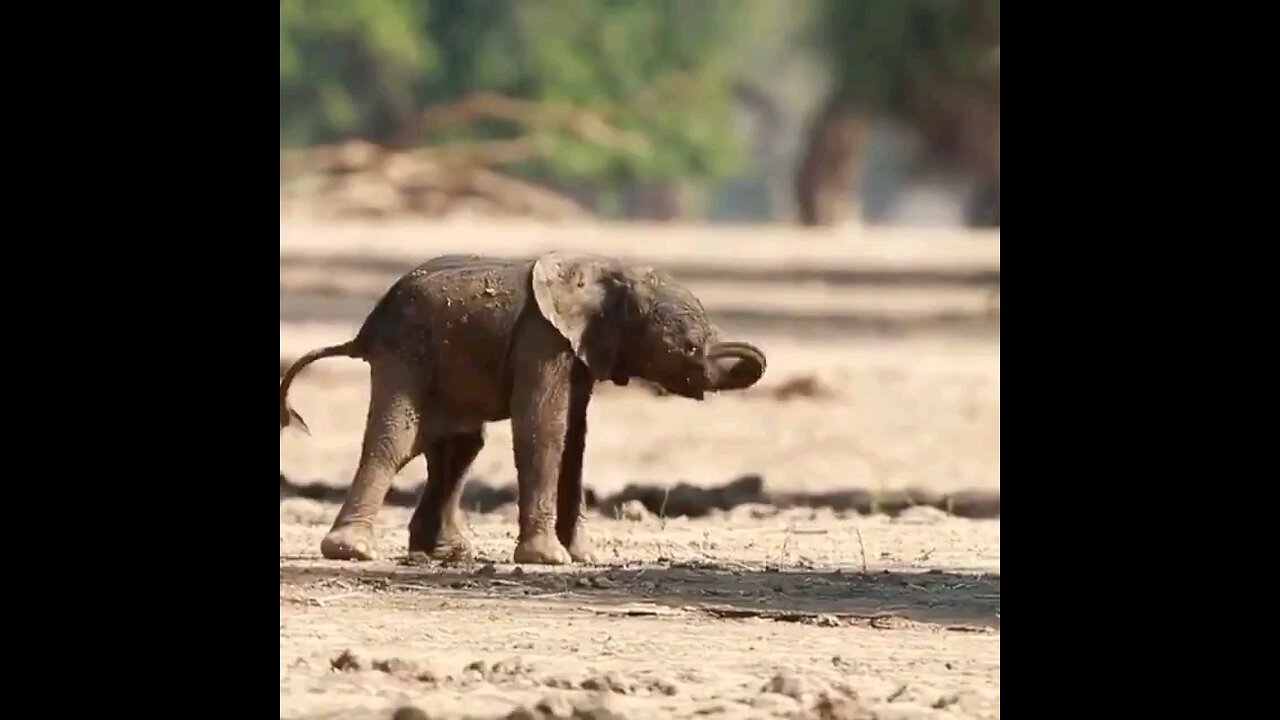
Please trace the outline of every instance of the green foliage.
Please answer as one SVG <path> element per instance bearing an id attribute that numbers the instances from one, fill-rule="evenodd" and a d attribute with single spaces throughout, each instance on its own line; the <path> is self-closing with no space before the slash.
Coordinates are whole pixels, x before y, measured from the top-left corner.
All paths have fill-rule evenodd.
<path id="1" fill-rule="evenodd" d="M 281 0 L 281 143 L 290 145 L 328 142 L 355 135 L 381 140 L 393 137 L 421 106 L 453 101 L 473 92 L 488 91 L 531 100 L 557 102 L 594 111 L 613 127 L 639 134 L 648 141 L 648 152 L 603 147 L 561 129 L 543 128 L 533 131 L 552 151 L 547 159 L 523 164 L 521 172 L 601 179 L 669 179 L 720 176 L 734 169 L 741 153 L 728 128 L 731 70 L 727 51 L 752 10 L 737 0 Z M 506 121 L 474 125 L 466 134 L 475 137 L 510 137 L 518 129 Z"/>
<path id="2" fill-rule="evenodd" d="M 604 151 L 573 136 L 554 131 L 548 139 L 555 146 L 550 168 L 559 173 L 581 176 L 603 176 L 621 179 L 648 179 L 719 176 L 734 170 L 740 151 L 727 129 L 731 69 L 723 59 L 744 9 L 732 0 L 679 1 L 675 0 L 604 0 L 588 3 L 561 0 L 527 3 L 522 19 L 529 34 L 544 41 L 526 45 L 526 59 L 532 96 L 600 111 L 613 125 L 646 138 L 650 147 L 643 153 Z"/>
<path id="3" fill-rule="evenodd" d="M 999 75 L 999 0 L 822 0 L 816 31 L 819 45 L 831 64 L 839 87 L 852 99 L 865 105 L 893 112 L 910 112 L 911 91 L 919 84 L 941 79 L 978 84 L 988 83 Z"/>
<path id="4" fill-rule="evenodd" d="M 426 18 L 427 4 L 413 0 L 370 0 L 352 3 L 345 0 L 280 0 L 280 58 L 281 144 L 290 145 L 325 142 L 352 135 L 380 135 L 389 131 L 415 104 L 414 87 L 417 76 L 438 64 L 434 47 L 416 30 Z"/>

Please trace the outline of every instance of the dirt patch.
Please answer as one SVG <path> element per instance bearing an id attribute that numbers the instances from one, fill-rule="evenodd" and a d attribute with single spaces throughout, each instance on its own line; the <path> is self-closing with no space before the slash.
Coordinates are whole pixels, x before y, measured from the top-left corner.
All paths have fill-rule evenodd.
<path id="1" fill-rule="evenodd" d="M 796 398 L 828 398 L 836 395 L 835 390 L 824 383 L 817 377 L 813 375 L 792 377 L 769 389 L 770 396 L 777 400 L 784 401 Z"/>
<path id="2" fill-rule="evenodd" d="M 408 509 L 387 509 L 378 525 L 385 561 L 343 564 L 318 558 L 318 542 L 327 526 L 295 523 L 293 510 L 282 504 L 280 579 L 281 595 L 281 717 L 388 717 L 399 708 L 416 708 L 440 718 L 569 717 L 595 706 L 628 718 L 885 717 L 999 717 L 999 593 L 998 524 L 941 515 L 926 525 L 880 515 L 842 519 L 832 511 L 797 507 L 765 517 L 719 513 L 696 519 L 592 520 L 593 531 L 610 564 L 596 567 L 519 566 L 509 562 L 513 539 L 509 518 L 496 514 L 469 516 L 477 555 L 492 559 L 469 568 L 398 565 L 394 558 L 405 551 Z"/>

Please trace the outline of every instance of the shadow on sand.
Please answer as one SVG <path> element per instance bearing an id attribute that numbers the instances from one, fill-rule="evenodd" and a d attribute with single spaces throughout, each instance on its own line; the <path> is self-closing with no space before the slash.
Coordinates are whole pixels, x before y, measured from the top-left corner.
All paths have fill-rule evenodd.
<path id="1" fill-rule="evenodd" d="M 885 629 L 904 622 L 939 624 L 958 631 L 999 630 L 1000 574 L 951 571 L 882 571 L 863 574 L 857 571 L 800 569 L 710 563 L 609 567 L 539 568 L 481 562 L 466 568 L 386 562 L 360 564 L 281 558 L 281 585 L 352 589 L 364 592 L 398 594 L 412 599 L 493 600 L 581 606 L 599 613 L 620 615 L 664 615 L 690 611 L 723 618 L 757 618 L 822 625 L 866 625 Z"/>

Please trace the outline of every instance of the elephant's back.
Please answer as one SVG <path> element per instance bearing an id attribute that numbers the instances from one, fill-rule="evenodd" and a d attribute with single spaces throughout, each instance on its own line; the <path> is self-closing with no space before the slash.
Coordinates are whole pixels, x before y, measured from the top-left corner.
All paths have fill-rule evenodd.
<path id="1" fill-rule="evenodd" d="M 529 300 L 532 260 L 516 260 L 467 255 L 451 255 L 434 258 L 407 273 L 392 287 L 368 321 L 371 343 L 423 363 L 436 398 L 446 399 L 460 411 L 482 415 L 506 412 L 507 401 L 501 390 L 508 385 L 507 359 L 510 341 L 518 321 Z"/>
<path id="2" fill-rule="evenodd" d="M 455 255 L 440 257 L 422 265 L 406 276 L 408 295 L 418 318 L 427 322 L 440 334 L 480 332 L 496 337 L 510 336 L 519 313 L 530 297 L 530 277 L 533 261 L 499 259 L 476 256 Z"/>

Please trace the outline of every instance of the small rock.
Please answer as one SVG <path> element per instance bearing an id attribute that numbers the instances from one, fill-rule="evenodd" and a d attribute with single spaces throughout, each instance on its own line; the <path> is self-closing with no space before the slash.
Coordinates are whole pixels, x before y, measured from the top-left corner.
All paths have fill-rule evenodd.
<path id="1" fill-rule="evenodd" d="M 331 667 L 335 670 L 343 672 L 352 672 L 361 670 L 364 662 L 349 650 L 344 650 L 339 656 L 331 661 Z"/>
<path id="2" fill-rule="evenodd" d="M 829 688 L 808 678 L 786 671 L 775 676 L 759 690 L 763 693 L 776 693 L 804 703 L 807 698 L 811 698 L 822 692 L 827 692 Z"/>
<path id="3" fill-rule="evenodd" d="M 434 559 L 427 553 L 423 551 L 411 551 L 397 561 L 397 564 L 404 566 L 427 566 L 434 564 Z"/>
<path id="4" fill-rule="evenodd" d="M 860 704 L 856 699 L 840 696 L 834 697 L 824 692 L 809 712 L 819 720 L 876 720 L 877 715 Z"/>
<path id="5" fill-rule="evenodd" d="M 640 500 L 628 500 L 620 505 L 617 512 L 620 518 L 625 520 L 639 522 L 653 516 Z"/>
<path id="6" fill-rule="evenodd" d="M 514 709 L 506 716 L 505 720 L 543 720 L 544 717 L 542 713 L 533 709 L 523 706 Z"/>
<path id="7" fill-rule="evenodd" d="M 514 568 L 511 574 L 514 577 L 519 577 L 525 575 L 525 571 L 522 567 L 518 566 Z"/>
<path id="8" fill-rule="evenodd" d="M 577 687 L 577 683 L 568 677 L 563 675 L 546 676 L 542 681 L 543 684 L 549 687 L 565 689 L 573 689 Z"/>
<path id="9" fill-rule="evenodd" d="M 679 693 L 679 689 L 676 684 L 662 679 L 658 679 L 650 682 L 650 688 L 655 691 L 667 696 L 674 696 Z"/>
<path id="10" fill-rule="evenodd" d="M 605 673 L 607 674 L 588 678 L 582 682 L 581 687 L 584 689 L 605 692 L 613 692 L 621 694 L 629 694 L 632 690 L 632 684 L 622 677 L 613 673 Z"/>
<path id="11" fill-rule="evenodd" d="M 570 718 L 574 716 L 574 707 L 572 702 L 563 694 L 553 694 L 544 696 L 535 706 L 535 709 L 545 717 L 556 718 Z"/>
<path id="12" fill-rule="evenodd" d="M 930 705 L 934 709 L 944 709 L 959 702 L 959 698 L 958 694 L 953 693 L 948 695 L 941 696 Z"/>
<path id="13" fill-rule="evenodd" d="M 777 516 L 781 511 L 779 508 L 771 504 L 755 503 L 747 503 L 735 507 L 727 512 L 728 517 L 732 520 L 761 519 L 769 518 Z"/>
<path id="14" fill-rule="evenodd" d="M 417 669 L 413 663 L 399 658 L 390 658 L 388 659 L 374 660 L 372 664 L 373 669 L 381 671 L 388 674 L 407 673 L 414 673 Z"/>
<path id="15" fill-rule="evenodd" d="M 596 575 L 591 580 L 591 582 L 594 587 L 602 589 L 616 587 L 617 582 L 605 575 Z"/>
<path id="16" fill-rule="evenodd" d="M 416 677 L 419 681 L 438 685 L 438 684 L 455 681 L 456 666 L 451 662 L 445 663 L 434 660 L 427 660 L 416 664 Z"/>
<path id="17" fill-rule="evenodd" d="M 798 701 L 790 697 L 773 693 L 766 693 L 744 701 L 750 706 L 769 713 L 774 716 L 793 717 L 798 716 L 802 709 Z"/>
<path id="18" fill-rule="evenodd" d="M 762 687 L 761 692 L 781 694 L 802 702 L 804 694 L 811 692 L 809 685 L 804 679 L 788 672 L 784 672 L 776 675 Z"/>
<path id="19" fill-rule="evenodd" d="M 803 375 L 791 377 L 773 388 L 770 393 L 776 400 L 785 401 L 796 397 L 805 398 L 824 398 L 833 396 L 835 392 L 814 375 Z"/>
<path id="20" fill-rule="evenodd" d="M 900 524 L 923 525 L 935 524 L 945 520 L 949 517 L 945 511 L 935 507 L 924 505 L 918 505 L 906 509 L 894 518 L 892 522 Z"/>
<path id="21" fill-rule="evenodd" d="M 575 720 L 625 720 L 625 716 L 617 705 L 616 696 L 606 693 L 578 699 L 573 704 L 571 717 Z"/>
<path id="22" fill-rule="evenodd" d="M 490 675 L 505 676 L 515 676 L 527 674 L 532 669 L 518 657 L 503 660 L 496 663 L 490 668 Z"/>
<path id="23" fill-rule="evenodd" d="M 479 576 L 491 576 L 496 574 L 496 568 L 493 563 L 488 563 L 478 569 L 476 574 Z"/>
<path id="24" fill-rule="evenodd" d="M 392 720 L 430 720 L 430 716 L 426 712 L 419 708 L 412 706 L 403 706 L 393 712 Z"/>

